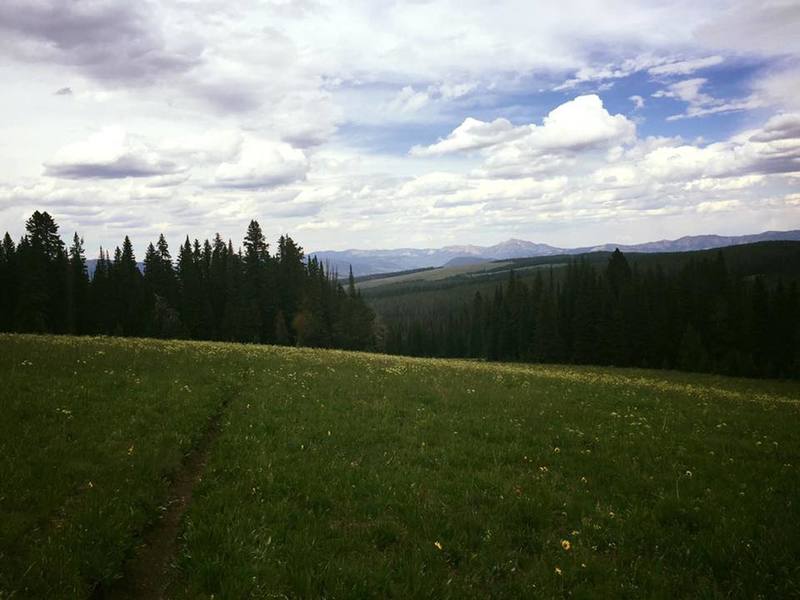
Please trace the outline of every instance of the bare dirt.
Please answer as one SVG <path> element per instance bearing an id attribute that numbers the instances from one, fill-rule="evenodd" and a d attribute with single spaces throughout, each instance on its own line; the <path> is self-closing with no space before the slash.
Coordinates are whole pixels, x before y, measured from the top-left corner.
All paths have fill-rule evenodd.
<path id="1" fill-rule="evenodd" d="M 168 501 L 160 518 L 145 531 L 141 542 L 136 548 L 134 555 L 125 564 L 122 578 L 109 587 L 98 586 L 93 595 L 93 600 L 161 600 L 167 598 L 167 591 L 174 573 L 174 563 L 178 548 L 178 537 L 182 518 L 191 501 L 194 488 L 201 479 L 209 458 L 212 444 L 220 430 L 220 423 L 225 407 L 224 404 L 210 423 L 199 443 L 185 459 L 182 466 L 172 479 L 169 489 Z"/>

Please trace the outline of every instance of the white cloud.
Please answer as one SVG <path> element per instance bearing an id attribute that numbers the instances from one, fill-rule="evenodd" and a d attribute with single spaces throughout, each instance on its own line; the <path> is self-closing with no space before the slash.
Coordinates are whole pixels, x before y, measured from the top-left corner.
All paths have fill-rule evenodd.
<path id="1" fill-rule="evenodd" d="M 704 78 L 693 78 L 674 83 L 668 86 L 667 90 L 660 90 L 651 95 L 656 98 L 666 97 L 678 99 L 693 105 L 702 105 L 714 102 L 714 98 L 709 95 L 700 92 L 700 89 L 706 84 L 708 80 Z"/>
<path id="2" fill-rule="evenodd" d="M 800 139 L 800 113 L 790 113 L 788 114 L 781 114 L 770 117 L 761 130 L 752 136 L 751 140 L 757 142 L 772 142 L 782 140 Z"/>
<path id="3" fill-rule="evenodd" d="M 639 95 L 633 95 L 628 98 L 634 103 L 634 110 L 640 110 L 645 106 L 645 102 L 643 97 Z"/>
<path id="4" fill-rule="evenodd" d="M 580 96 L 557 107 L 544 117 L 541 125 L 532 124 L 515 127 L 510 121 L 500 118 L 488 123 L 469 117 L 447 137 L 427 147 L 415 146 L 409 151 L 416 156 L 429 156 L 501 146 L 499 152 L 521 153 L 526 155 L 543 154 L 548 152 L 575 151 L 594 146 L 629 141 L 635 136 L 635 125 L 622 114 L 612 115 L 608 113 L 598 95 Z"/>
<path id="5" fill-rule="evenodd" d="M 721 64 L 724 60 L 723 56 L 715 55 L 703 58 L 683 60 L 667 63 L 648 68 L 648 73 L 652 75 L 686 75 L 702 69 Z"/>
<path id="6" fill-rule="evenodd" d="M 428 104 L 432 100 L 427 92 L 417 91 L 411 86 L 405 86 L 398 93 L 389 104 L 389 110 L 402 113 L 411 112 L 416 112 Z"/>
<path id="7" fill-rule="evenodd" d="M 727 3 L 723 10 L 718 10 L 716 15 L 697 27 L 695 31 L 696 38 L 704 44 L 712 47 L 735 50 L 740 53 L 748 51 L 768 55 L 783 55 L 800 52 L 800 36 L 796 35 L 800 27 L 800 5 L 792 0 L 772 0 L 757 2 L 742 0 L 734 3 Z"/>
<path id="8" fill-rule="evenodd" d="M 716 98 L 700 90 L 709 82 L 704 78 L 693 78 L 670 84 L 667 89 L 659 90 L 651 95 L 655 98 L 672 98 L 688 103 L 685 113 L 668 116 L 667 120 L 674 120 L 699 117 L 719 113 L 754 109 L 763 106 L 763 101 L 756 96 L 740 99 L 724 100 Z"/>
<path id="9" fill-rule="evenodd" d="M 779 69 L 770 71 L 756 78 L 753 83 L 754 95 L 766 104 L 776 105 L 785 109 L 800 111 L 800 95 L 797 90 L 800 89 L 800 62 L 796 61 Z"/>
<path id="10" fill-rule="evenodd" d="M 415 146 L 409 151 L 414 156 L 433 156 L 455 152 L 475 150 L 508 141 L 526 134 L 526 127 L 514 127 L 511 122 L 503 118 L 499 118 L 487 123 L 468 116 L 463 122 L 445 138 L 430 146 Z"/>
<path id="11" fill-rule="evenodd" d="M 45 165 L 45 173 L 50 176 L 74 179 L 90 179 L 97 178 L 117 179 L 129 177 L 148 177 L 174 173 L 183 169 L 177 163 L 164 157 L 141 141 L 130 137 L 121 126 L 110 126 L 90 135 L 88 139 L 70 144 L 60 149 Z"/>
<path id="12" fill-rule="evenodd" d="M 366 3 L 174 1 L 128 5 L 111 2 L 77 3 L 70 0 L 11 1 L 0 7 L 0 69 L 7 84 L 0 96 L 0 112 L 22 117 L 0 123 L 0 179 L 0 226 L 14 230 L 23 221 L 16 212 L 46 205 L 90 239 L 101 241 L 114 223 L 138 229 L 165 223 L 176 233 L 199 235 L 213 226 L 238 240 L 249 218 L 267 215 L 276 228 L 315 223 L 304 231 L 305 246 L 338 245 L 344 229 L 318 225 L 359 223 L 363 245 L 387 245 L 391 239 L 439 241 L 450 234 L 473 242 L 515 231 L 518 237 L 568 224 L 560 235 L 611 237 L 639 214 L 659 214 L 665 219 L 692 212 L 680 227 L 716 230 L 733 211 L 712 212 L 704 222 L 694 207 L 701 202 L 740 201 L 739 228 L 751 229 L 773 219 L 796 223 L 796 205 L 782 201 L 797 189 L 797 135 L 789 116 L 800 111 L 797 2 L 627 2 L 580 0 L 537 6 L 536 18 L 528 18 L 530 2 L 487 3 L 477 0 L 441 0 L 403 3 L 387 0 Z M 654 106 L 644 87 L 613 95 L 615 105 L 631 93 L 630 118 L 610 113 L 596 97 L 548 107 L 527 120 L 521 114 L 550 101 L 553 85 L 595 92 L 637 72 L 626 83 L 662 81 L 664 95 L 685 105 L 672 120 L 762 106 L 776 120 L 728 139 L 689 142 L 666 137 L 675 125 L 658 121 L 654 109 L 643 126 L 664 136 L 637 140 L 632 116 L 642 101 Z M 752 83 L 752 93 L 729 99 L 717 87 L 717 65 L 725 65 L 734 85 Z M 438 141 L 423 128 L 445 123 L 453 130 Z M 769 209 L 757 201 L 772 197 Z"/>
<path id="13" fill-rule="evenodd" d="M 237 160 L 220 164 L 215 173 L 214 182 L 217 186 L 232 188 L 247 189 L 270 188 L 304 180 L 308 172 L 309 166 L 308 160 L 304 152 L 285 143 L 248 138 L 244 142 L 239 156 Z"/>

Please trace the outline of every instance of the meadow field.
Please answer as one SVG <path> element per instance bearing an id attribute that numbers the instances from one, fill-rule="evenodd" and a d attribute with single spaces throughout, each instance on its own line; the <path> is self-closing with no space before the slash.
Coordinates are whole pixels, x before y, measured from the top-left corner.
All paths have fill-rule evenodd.
<path id="1" fill-rule="evenodd" d="M 160 587 L 169 598 L 483 598 L 487 597 L 658 598 L 783 598 L 800 596 L 800 384 L 668 372 L 438 360 L 283 347 L 135 339 L 0 335 L 0 598 L 113 598 L 131 576 L 130 559 L 149 552 L 142 540 L 161 526 L 159 516 L 170 510 L 172 487 L 200 445 L 207 454 L 179 527 Z"/>

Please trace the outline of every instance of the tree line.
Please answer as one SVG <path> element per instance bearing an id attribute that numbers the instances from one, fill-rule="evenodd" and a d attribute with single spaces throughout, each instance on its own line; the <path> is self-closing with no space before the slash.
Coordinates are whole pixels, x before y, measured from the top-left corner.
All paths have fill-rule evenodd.
<path id="1" fill-rule="evenodd" d="M 186 238 L 174 259 L 164 235 L 148 246 L 141 269 L 128 236 L 112 254 L 101 248 L 92 277 L 88 272 L 83 240 L 76 232 L 68 248 L 61 239 L 56 222 L 47 212 L 36 211 L 25 223 L 26 234 L 16 244 L 7 232 L 0 247 L 0 331 L 66 334 L 97 334 L 232 341 L 367 350 L 375 349 L 374 312 L 362 301 L 351 274 L 346 288 L 339 283 L 338 276 L 314 258 L 305 260 L 303 249 L 287 235 L 282 235 L 272 253 L 258 221 L 250 221 L 241 249 L 234 249 L 232 240 L 224 241 L 219 234 L 204 243 Z"/>
<path id="2" fill-rule="evenodd" d="M 721 252 L 712 258 L 692 259 L 678 269 L 668 271 L 658 265 L 643 269 L 632 268 L 622 253 L 616 249 L 605 267 L 598 269 L 583 259 L 572 260 L 563 272 L 540 270 L 528 284 L 511 271 L 507 283 L 496 286 L 493 295 L 476 292 L 471 302 L 434 308 L 422 316 L 413 306 L 386 322 L 386 350 L 391 353 L 420 356 L 463 357 L 491 360 L 587 364 L 676 369 L 746 376 L 800 378 L 800 297 L 796 282 L 768 282 L 761 276 L 743 278 L 730 271 Z"/>

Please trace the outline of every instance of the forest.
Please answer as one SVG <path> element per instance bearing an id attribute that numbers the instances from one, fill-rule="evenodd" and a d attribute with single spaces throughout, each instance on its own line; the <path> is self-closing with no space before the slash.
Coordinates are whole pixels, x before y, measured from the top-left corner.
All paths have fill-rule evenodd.
<path id="1" fill-rule="evenodd" d="M 471 301 L 463 301 L 457 306 L 445 301 L 421 311 L 418 306 L 395 303 L 391 319 L 386 319 L 386 352 L 416 356 L 467 357 L 487 360 L 608 365 L 622 367 L 664 368 L 742 376 L 800 378 L 800 307 L 797 282 L 759 276 L 744 277 L 728 267 L 722 251 L 681 261 L 678 268 L 667 268 L 653 261 L 632 266 L 618 249 L 607 258 L 607 264 L 600 266 L 584 257 L 572 258 L 565 268 L 538 269 L 535 276 L 524 281 L 512 269 L 506 282 L 487 294 L 476 291 Z"/>
<path id="2" fill-rule="evenodd" d="M 411 298 L 375 315 L 368 295 L 362 296 L 351 272 L 344 287 L 337 273 L 304 252 L 288 235 L 281 236 L 272 254 L 258 221 L 250 221 L 241 249 L 217 235 L 210 241 L 184 239 L 174 260 L 164 236 L 148 245 L 142 265 L 138 265 L 129 237 L 112 254 L 102 248 L 90 278 L 82 240 L 76 232 L 68 249 L 58 234 L 58 225 L 47 212 L 36 212 L 26 221 L 26 233 L 16 245 L 7 232 L 0 249 L 0 331 L 106 335 L 229 341 L 376 351 L 413 356 L 465 358 L 495 361 L 586 364 L 674 369 L 742 376 L 800 378 L 800 298 L 796 278 L 745 276 L 728 267 L 722 251 L 681 258 L 679 266 L 667 269 L 653 261 L 631 264 L 618 249 L 601 265 L 594 256 L 571 258 L 566 266 L 542 268 L 523 279 L 512 270 L 506 282 L 464 300 L 424 304 Z"/>
<path id="3" fill-rule="evenodd" d="M 361 298 L 350 275 L 347 289 L 340 285 L 337 273 L 329 271 L 315 259 L 305 260 L 303 249 L 287 235 L 281 236 L 272 254 L 258 221 L 250 221 L 241 250 L 216 235 L 212 241 L 184 240 L 174 260 L 164 235 L 148 245 L 141 269 L 137 262 L 129 237 L 112 254 L 101 248 L 91 279 L 88 272 L 83 239 L 76 233 L 68 249 L 59 235 L 57 222 L 46 212 L 35 211 L 25 224 L 26 233 L 17 244 L 6 232 L 0 250 L 0 331 L 66 334 L 86 334 L 247 342 L 367 350 L 375 349 L 374 314 Z"/>

